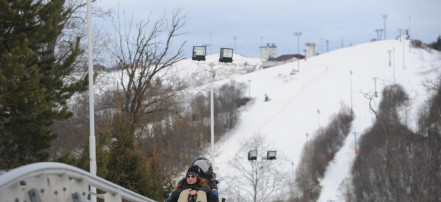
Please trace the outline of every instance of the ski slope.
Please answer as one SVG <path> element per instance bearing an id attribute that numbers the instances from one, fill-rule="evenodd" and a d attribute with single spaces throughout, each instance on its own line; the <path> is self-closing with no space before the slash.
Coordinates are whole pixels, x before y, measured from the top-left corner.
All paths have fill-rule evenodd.
<path id="1" fill-rule="evenodd" d="M 344 48 L 296 62 L 264 69 L 258 69 L 261 63 L 260 59 L 248 58 L 238 55 L 234 55 L 232 64 L 218 63 L 219 55 L 208 55 L 206 62 L 200 62 L 184 59 L 169 70 L 175 76 L 186 78 L 192 86 L 188 91 L 200 92 L 209 90 L 211 77 L 209 64 L 213 64 L 213 68 L 216 73 L 214 85 L 219 86 L 232 80 L 245 83 L 249 88 L 246 93 L 250 92 L 251 101 L 242 109 L 237 126 L 215 144 L 214 168 L 221 182 L 219 189 L 221 195 L 230 183 L 229 180 L 244 180 L 229 178 L 231 170 L 228 163 L 239 152 L 241 143 L 254 136 L 261 135 L 274 147 L 270 150 L 276 150 L 278 156 L 286 157 L 283 163 L 291 170 L 293 164 L 295 169 L 299 163 L 303 147 L 307 140 L 312 138 L 319 127 L 324 127 L 328 124 L 330 117 L 338 112 L 342 106 L 353 107 L 355 118 L 353 122 L 351 132 L 347 137 L 343 146 L 328 167 L 324 178 L 320 180 L 322 187 L 321 195 L 318 201 L 323 202 L 332 201 L 345 201 L 340 195 L 339 186 L 346 177 L 350 177 L 350 171 L 355 155 L 355 140 L 354 133 L 360 136 L 374 121 L 374 116 L 369 109 L 369 97 L 373 97 L 378 90 L 378 97 L 374 97 L 373 107 L 380 102 L 383 87 L 395 83 L 401 84 L 409 95 L 412 105 L 402 110 L 402 121 L 411 128 L 416 129 L 415 119 L 422 103 L 427 99 L 428 95 L 423 85 L 426 81 L 433 80 L 441 73 L 441 52 L 430 50 L 409 48 L 409 41 L 387 40 L 357 45 L 352 47 Z M 121 73 L 117 72 L 99 74 L 98 78 L 95 93 L 99 94 L 110 88 L 115 88 L 120 80 Z M 272 101 L 264 102 L 264 94 L 268 94 Z M 299 71 L 295 75 L 291 75 L 292 70 L 298 68 L 299 63 Z M 208 145 L 206 157 L 210 157 L 210 146 Z M 391 66 L 388 65 L 391 58 Z"/>
<path id="2" fill-rule="evenodd" d="M 223 180 L 223 184 L 229 185 L 228 180 L 241 180 L 228 178 L 229 173 L 228 161 L 234 157 L 239 150 L 240 143 L 249 138 L 256 135 L 262 135 L 274 145 L 273 149 L 287 157 L 288 163 L 293 162 L 296 168 L 300 160 L 303 146 L 307 140 L 307 132 L 310 136 L 320 127 L 324 127 L 328 123 L 330 116 L 337 113 L 343 105 L 353 108 L 355 116 L 351 134 L 347 136 L 344 145 L 330 164 L 323 179 L 321 179 L 322 191 L 319 201 L 344 201 L 339 192 L 339 186 L 344 178 L 349 176 L 352 163 L 355 156 L 354 133 L 360 134 L 374 122 L 374 116 L 369 109 L 369 97 L 373 96 L 375 91 L 378 91 L 378 97 L 374 97 L 374 107 L 381 99 L 381 91 L 384 86 L 396 83 L 403 85 L 410 97 L 412 106 L 403 110 L 403 121 L 415 129 L 415 120 L 419 107 L 427 97 L 423 83 L 438 76 L 441 71 L 441 52 L 409 48 L 409 41 L 388 40 L 366 43 L 351 47 L 337 50 L 300 61 L 299 73 L 290 76 L 292 69 L 297 69 L 297 62 L 287 64 L 240 75 L 232 75 L 229 79 L 249 84 L 250 96 L 254 100 L 243 109 L 238 125 L 226 137 L 215 144 L 216 156 L 214 160 L 215 168 L 219 178 Z M 272 100 L 268 102 L 263 101 L 265 92 Z M 389 54 L 387 50 L 391 50 L 391 60 L 393 65 L 389 66 Z M 219 81 L 215 83 L 219 85 L 226 81 Z M 219 187 L 221 194 L 223 186 Z"/>

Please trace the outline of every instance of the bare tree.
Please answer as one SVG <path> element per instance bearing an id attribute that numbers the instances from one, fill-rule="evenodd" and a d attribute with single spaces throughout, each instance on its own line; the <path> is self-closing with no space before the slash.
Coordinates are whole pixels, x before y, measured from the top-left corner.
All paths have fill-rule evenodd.
<path id="1" fill-rule="evenodd" d="M 122 27 L 121 20 L 118 28 L 118 36 L 111 50 L 118 68 L 121 73 L 119 84 L 123 98 L 122 113 L 129 121 L 133 121 L 135 126 L 141 128 L 146 124 L 148 115 L 157 112 L 171 111 L 173 104 L 172 100 L 178 91 L 185 87 L 176 80 L 167 79 L 167 75 L 168 71 L 171 67 L 182 59 L 183 46 L 185 42 L 181 43 L 174 51 L 174 39 L 181 34 L 179 32 L 184 25 L 185 14 L 179 9 L 173 13 L 170 21 L 164 18 L 153 23 L 148 22 L 138 22 L 134 27 L 131 20 L 126 27 Z M 135 128 L 130 132 L 134 134 Z"/>
<path id="2" fill-rule="evenodd" d="M 234 179 L 225 183 L 228 183 L 228 187 L 225 192 L 230 196 L 232 201 L 272 201 L 280 199 L 283 200 L 287 190 L 285 190 L 289 174 L 286 170 L 283 170 L 283 165 L 287 163 L 279 152 L 278 155 L 277 160 L 266 160 L 266 153 L 270 147 L 270 146 L 262 135 L 256 135 L 247 141 L 243 142 L 239 152 L 238 151 L 233 160 L 228 163 L 235 170 L 230 175 L 229 179 Z M 257 160 L 252 161 L 248 161 L 247 156 L 249 150 L 257 150 L 258 157 Z M 265 157 L 260 158 L 260 157 L 265 155 Z"/>

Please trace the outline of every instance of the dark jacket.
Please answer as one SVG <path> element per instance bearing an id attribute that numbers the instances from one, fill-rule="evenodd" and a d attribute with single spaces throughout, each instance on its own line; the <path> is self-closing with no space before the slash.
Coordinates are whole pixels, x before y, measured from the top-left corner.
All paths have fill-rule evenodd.
<path id="1" fill-rule="evenodd" d="M 172 200 L 178 200 L 179 196 L 182 191 L 187 189 L 189 188 L 192 190 L 200 191 L 204 191 L 208 197 L 210 190 L 210 188 L 209 186 L 206 182 L 204 186 L 201 186 L 200 179 L 198 179 L 197 183 L 191 185 L 187 183 L 186 178 L 183 178 L 178 184 L 178 186 L 170 195 Z M 179 186 L 179 183 L 180 184 L 182 185 Z"/>

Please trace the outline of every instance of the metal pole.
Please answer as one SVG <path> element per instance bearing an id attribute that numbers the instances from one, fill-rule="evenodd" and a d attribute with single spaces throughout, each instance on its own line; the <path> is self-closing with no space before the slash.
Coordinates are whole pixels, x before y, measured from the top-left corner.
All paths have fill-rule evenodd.
<path id="1" fill-rule="evenodd" d="M 264 168 L 263 159 L 262 161 L 261 172 L 261 176 L 262 180 L 261 187 L 262 191 L 261 189 L 261 196 L 262 194 L 261 198 L 261 202 L 264 202 Z"/>
<path id="2" fill-rule="evenodd" d="M 404 29 L 402 30 L 403 34 L 401 34 L 402 42 L 402 47 L 403 45 L 402 49 L 403 53 L 403 69 L 406 69 L 405 64 L 405 39 L 404 37 L 405 31 Z M 401 31 L 399 32 L 401 33 Z"/>
<path id="3" fill-rule="evenodd" d="M 93 61 L 92 34 L 92 30 L 91 7 L 91 0 L 87 0 L 87 27 L 88 33 L 87 31 L 88 43 L 88 63 L 89 85 L 89 111 L 90 125 L 89 148 L 90 154 L 89 152 L 90 158 L 90 173 L 96 177 L 97 164 L 96 166 L 96 150 L 95 141 L 94 118 L 94 104 L 93 71 Z M 93 194 L 96 193 L 96 187 L 92 186 L 90 187 L 91 197 L 91 201 L 94 202 L 96 201 L 96 196 Z"/>
<path id="4" fill-rule="evenodd" d="M 391 50 L 388 50 L 388 57 L 389 55 L 388 59 L 389 57 L 388 66 L 391 67 Z"/>
<path id="5" fill-rule="evenodd" d="M 250 81 L 252 80 L 248 80 L 249 86 L 249 99 L 250 97 Z"/>
<path id="6" fill-rule="evenodd" d="M 213 68 L 214 64 L 212 63 L 210 63 L 209 66 L 210 66 L 210 70 L 212 75 L 212 80 L 210 90 L 210 99 L 211 107 L 210 105 L 211 111 L 211 161 L 214 168 L 214 161 L 215 163 L 214 154 L 214 101 L 213 90 L 213 86 L 215 74 Z"/>
<path id="7" fill-rule="evenodd" d="M 408 31 L 409 41 L 410 39 L 409 44 L 409 55 L 411 52 L 411 41 L 410 37 L 411 25 L 411 16 L 409 16 L 409 27 Z"/>
<path id="8" fill-rule="evenodd" d="M 376 83 L 377 79 L 377 77 L 372 78 L 374 79 L 374 85 L 375 97 L 377 97 L 378 96 Z"/>
<path id="9" fill-rule="evenodd" d="M 354 135 L 354 141 L 355 153 L 358 154 L 357 143 L 357 132 L 354 131 L 353 133 Z"/>
<path id="10" fill-rule="evenodd" d="M 320 128 L 320 118 L 319 113 L 320 115 L 320 110 L 319 109 L 317 110 L 318 116 L 318 128 Z"/>
<path id="11" fill-rule="evenodd" d="M 352 91 L 352 71 L 350 71 L 350 97 L 351 109 L 351 113 L 353 113 L 353 106 Z"/>
<path id="12" fill-rule="evenodd" d="M 396 80 L 395 73 L 396 62 L 395 57 L 395 46 L 393 49 L 393 81 L 395 85 Z"/>

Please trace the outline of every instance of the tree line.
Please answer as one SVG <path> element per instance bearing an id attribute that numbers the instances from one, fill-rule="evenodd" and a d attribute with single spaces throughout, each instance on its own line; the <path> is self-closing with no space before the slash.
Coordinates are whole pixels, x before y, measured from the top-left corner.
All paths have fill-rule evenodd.
<path id="1" fill-rule="evenodd" d="M 340 187 L 342 199 L 346 201 L 437 201 L 441 196 L 441 109 L 441 76 L 436 80 L 425 83 L 426 90 L 430 95 L 428 99 L 419 109 L 416 129 L 410 128 L 406 121 L 410 117 L 404 117 L 402 111 L 409 107 L 410 99 L 404 88 L 398 84 L 393 84 L 385 87 L 382 94 L 382 99 L 377 110 L 370 104 L 370 108 L 376 119 L 372 126 L 362 133 L 359 140 L 359 149 L 351 170 L 351 176 L 344 180 Z M 353 118 L 348 109 L 343 109 L 330 122 L 327 127 L 316 132 L 315 138 L 305 145 L 300 164 L 296 171 L 295 188 L 296 192 L 291 194 L 290 201 L 316 201 L 320 195 L 321 187 L 319 180 L 323 178 L 328 165 L 342 145 L 345 137 L 349 134 Z M 372 101 L 373 97 L 367 97 Z"/>

